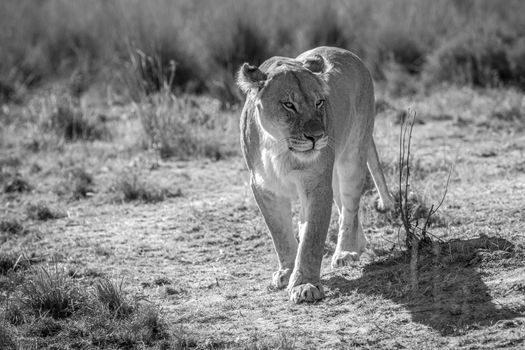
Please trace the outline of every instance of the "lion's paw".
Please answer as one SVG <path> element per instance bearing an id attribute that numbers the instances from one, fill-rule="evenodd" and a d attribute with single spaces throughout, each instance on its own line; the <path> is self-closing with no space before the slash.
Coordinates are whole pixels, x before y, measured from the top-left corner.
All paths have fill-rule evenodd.
<path id="1" fill-rule="evenodd" d="M 303 302 L 314 302 L 320 300 L 324 298 L 324 291 L 322 285 L 319 283 L 315 285 L 310 283 L 302 284 L 296 286 L 289 289 L 290 300 L 297 304 Z"/>
<path id="2" fill-rule="evenodd" d="M 273 273 L 272 282 L 272 286 L 278 289 L 280 289 L 284 288 L 288 285 L 291 273 L 292 273 L 292 269 L 282 269 L 284 270 L 279 270 Z"/>
<path id="3" fill-rule="evenodd" d="M 346 251 L 335 252 L 332 258 L 331 265 L 332 268 L 336 268 L 341 267 L 353 265 L 360 260 L 360 253 L 347 251 Z"/>
<path id="4" fill-rule="evenodd" d="M 377 196 L 374 201 L 374 206 L 376 210 L 380 213 L 384 214 L 390 211 L 394 208 L 394 201 L 390 196 L 383 201 L 379 196 Z"/>

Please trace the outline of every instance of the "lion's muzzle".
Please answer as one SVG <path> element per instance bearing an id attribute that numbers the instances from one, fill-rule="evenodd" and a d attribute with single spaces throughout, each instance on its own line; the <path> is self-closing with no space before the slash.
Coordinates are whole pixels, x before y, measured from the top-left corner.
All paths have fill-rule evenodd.
<path id="1" fill-rule="evenodd" d="M 306 152 L 323 149 L 328 143 L 328 136 L 323 134 L 313 136 L 304 134 L 302 138 L 288 138 L 288 146 L 289 150 L 296 152 Z"/>

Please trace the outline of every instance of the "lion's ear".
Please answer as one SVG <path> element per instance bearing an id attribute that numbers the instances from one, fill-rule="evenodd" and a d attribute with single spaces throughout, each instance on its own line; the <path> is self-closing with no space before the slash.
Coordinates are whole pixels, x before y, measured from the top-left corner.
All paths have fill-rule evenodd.
<path id="1" fill-rule="evenodd" d="M 327 69 L 325 62 L 323 57 L 319 55 L 314 55 L 316 56 L 309 57 L 303 61 L 302 62 L 303 66 L 307 69 L 314 73 L 325 73 Z"/>
<path id="2" fill-rule="evenodd" d="M 329 93 L 329 87 L 328 82 L 329 76 L 328 72 L 332 70 L 333 66 L 328 62 L 320 55 L 315 55 L 302 60 L 301 62 L 304 67 L 319 77 L 322 84 L 323 91 L 327 96 Z"/>
<path id="3" fill-rule="evenodd" d="M 261 71 L 258 67 L 249 65 L 248 63 L 244 63 L 240 69 L 237 75 L 237 85 L 244 93 L 248 93 L 251 89 L 260 88 L 267 79 L 267 75 Z"/>

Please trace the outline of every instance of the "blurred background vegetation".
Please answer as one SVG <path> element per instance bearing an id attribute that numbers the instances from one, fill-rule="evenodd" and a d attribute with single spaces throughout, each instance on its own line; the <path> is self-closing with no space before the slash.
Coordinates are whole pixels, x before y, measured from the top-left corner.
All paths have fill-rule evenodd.
<path id="1" fill-rule="evenodd" d="M 9 100 L 28 89 L 59 80 L 68 82 L 72 95 L 80 94 L 94 84 L 102 82 L 131 93 L 134 98 L 157 91 L 168 85 L 176 92 L 207 93 L 230 105 L 239 102 L 240 97 L 234 85 L 233 74 L 241 63 L 247 61 L 256 64 L 273 55 L 295 56 L 306 49 L 321 45 L 332 45 L 350 49 L 364 59 L 377 81 L 385 81 L 393 94 L 404 94 L 414 92 L 443 82 L 485 87 L 511 86 L 525 89 L 525 2 L 518 0 L 495 1 L 485 0 L 409 0 L 387 1 L 378 0 L 330 1 L 304 0 L 220 0 L 111 0 L 2 0 L 0 6 L 0 100 Z"/>

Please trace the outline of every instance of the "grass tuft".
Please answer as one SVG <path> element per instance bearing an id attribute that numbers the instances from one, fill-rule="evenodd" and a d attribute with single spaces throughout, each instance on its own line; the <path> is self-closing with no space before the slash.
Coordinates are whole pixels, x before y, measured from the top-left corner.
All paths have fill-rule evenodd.
<path id="1" fill-rule="evenodd" d="M 81 140 L 86 141 L 101 140 L 109 138 L 109 132 L 105 126 L 104 121 L 100 116 L 91 114 L 77 106 L 74 98 L 63 98 L 54 99 L 54 108 L 52 112 L 48 117 L 46 123 L 49 129 L 53 130 L 59 138 L 72 142 Z"/>
<path id="2" fill-rule="evenodd" d="M 403 211 L 410 217 L 411 222 L 418 227 L 423 225 L 428 218 L 428 227 L 442 227 L 446 226 L 446 222 L 445 218 L 433 212 L 429 217 L 429 215 L 433 209 L 427 204 L 427 200 L 421 195 L 412 191 L 406 194 L 404 189 L 394 189 L 392 196 L 394 200 L 394 206 L 391 211 L 382 215 L 388 224 L 399 227 L 403 225 L 402 218 Z M 401 210 L 403 205 L 403 210 Z"/>
<path id="3" fill-rule="evenodd" d="M 137 312 L 137 314 L 132 324 L 131 329 L 138 339 L 148 345 L 150 345 L 155 341 L 167 339 L 169 338 L 168 331 L 168 327 L 162 316 L 158 307 L 150 305 L 142 306 Z"/>
<path id="4" fill-rule="evenodd" d="M 16 270 L 17 268 L 26 267 L 28 264 L 28 260 L 24 259 L 22 255 L 17 255 L 10 253 L 0 253 L 0 275 L 4 275 L 11 271 Z"/>
<path id="5" fill-rule="evenodd" d="M 0 344 L 2 344 L 2 349 L 7 350 L 14 350 L 18 349 L 18 347 L 14 340 L 12 335 L 8 328 L 6 327 L 1 323 L 0 324 Z"/>
<path id="6" fill-rule="evenodd" d="M 8 296 L 13 296 L 0 306 L 0 348 L 4 349 L 5 345 L 10 343 L 8 337 L 16 335 L 17 339 L 30 339 L 41 346 L 54 344 L 62 348 L 72 348 L 85 347 L 129 349 L 148 347 L 167 349 L 171 342 L 169 328 L 159 308 L 154 304 L 142 303 L 136 298 L 127 297 L 123 287 L 123 282 L 117 283 L 103 278 L 94 283 L 92 292 L 83 292 L 79 279 L 72 279 L 70 270 L 62 270 L 55 265 L 50 268 L 40 268 L 32 270 L 30 274 L 17 279 L 9 277 Z M 5 271 L 12 271 L 17 259 L 15 255 L 10 254 Z"/>
<path id="7" fill-rule="evenodd" d="M 66 172 L 66 179 L 59 184 L 55 190 L 56 193 L 60 195 L 70 195 L 72 199 L 77 200 L 85 198 L 94 195 L 94 185 L 93 176 L 82 168 L 76 167 L 71 169 Z"/>
<path id="8" fill-rule="evenodd" d="M 21 160 L 17 157 L 13 156 L 8 156 L 10 157 L 0 158 L 0 172 L 1 172 L 6 168 L 15 168 L 15 169 L 21 166 L 22 164 Z"/>
<path id="9" fill-rule="evenodd" d="M 55 209 L 51 208 L 44 202 L 37 202 L 39 203 L 34 203 L 27 205 L 26 212 L 29 218 L 34 220 L 45 221 L 55 219 L 62 218 L 66 216 L 65 214 Z"/>
<path id="10" fill-rule="evenodd" d="M 235 146 L 225 143 L 224 133 L 237 133 L 237 125 L 233 124 L 233 119 L 218 120 L 220 105 L 209 99 L 180 98 L 166 91 L 149 97 L 149 102 L 137 105 L 137 113 L 150 144 L 159 154 L 162 159 L 170 158 L 187 159 L 193 157 L 206 157 L 216 160 L 226 158 L 237 153 Z"/>
<path id="11" fill-rule="evenodd" d="M 4 193 L 18 193 L 27 192 L 31 191 L 32 187 L 21 175 L 17 173 L 13 176 L 8 176 L 7 180 L 3 180 L 5 181 L 4 187 L 3 189 Z"/>
<path id="12" fill-rule="evenodd" d="M 112 314 L 120 318 L 129 316 L 133 313 L 135 308 L 130 303 L 125 296 L 124 292 L 122 288 L 123 280 L 118 284 L 107 279 L 102 279 L 97 282 L 95 286 L 96 296 L 98 300 L 104 307 L 107 310 Z"/>
<path id="13" fill-rule="evenodd" d="M 58 321 L 53 318 L 49 317 L 39 317 L 31 326 L 29 334 L 35 337 L 45 338 L 52 337 L 56 335 L 62 331 L 63 327 Z"/>
<path id="14" fill-rule="evenodd" d="M 44 268 L 37 269 L 34 275 L 30 277 L 26 283 L 22 286 L 22 302 L 37 315 L 48 315 L 56 319 L 65 318 L 71 316 L 75 310 L 79 308 L 84 298 L 81 294 L 78 288 L 74 285 L 65 272 L 60 270 L 56 266 L 51 271 Z"/>
<path id="15" fill-rule="evenodd" d="M 13 325 L 17 326 L 22 324 L 26 322 L 26 317 L 22 308 L 20 304 L 16 301 L 10 301 L 12 302 L 8 302 L 8 304 L 6 307 L 4 316 L 6 321 Z"/>
<path id="16" fill-rule="evenodd" d="M 266 350 L 274 349 L 279 350 L 293 350 L 297 348 L 295 344 L 296 338 L 289 335 L 283 332 L 279 334 L 278 338 L 270 338 L 264 337 L 263 339 L 259 339 L 259 334 L 252 334 L 251 338 L 247 344 L 245 344 L 245 349 Z"/>
<path id="17" fill-rule="evenodd" d="M 150 183 L 145 182 L 139 179 L 137 174 L 123 174 L 114 184 L 114 190 L 117 194 L 119 200 L 126 202 L 135 201 L 140 201 L 148 203 L 154 203 L 159 202 L 171 197 L 179 197 L 183 195 L 180 189 L 172 192 L 165 188 L 159 188 Z"/>
<path id="18" fill-rule="evenodd" d="M 0 233 L 5 233 L 11 235 L 16 235 L 25 233 L 26 231 L 22 224 L 21 225 L 20 221 L 14 218 L 5 218 L 7 219 L 0 220 Z"/>

